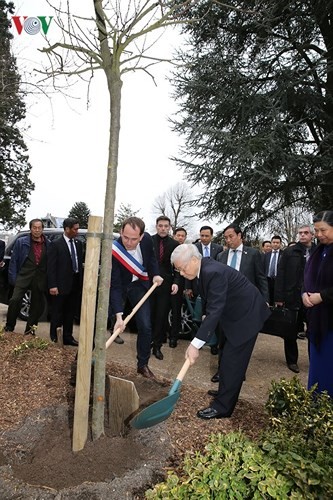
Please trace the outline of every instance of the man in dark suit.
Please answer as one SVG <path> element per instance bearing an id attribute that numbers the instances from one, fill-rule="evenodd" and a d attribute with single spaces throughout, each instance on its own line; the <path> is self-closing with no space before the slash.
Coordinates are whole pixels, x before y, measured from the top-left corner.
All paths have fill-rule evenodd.
<path id="1" fill-rule="evenodd" d="M 152 236 L 155 252 L 158 262 L 159 270 L 159 274 L 163 279 L 163 283 L 155 292 L 151 299 L 152 327 L 152 345 L 153 353 L 158 360 L 163 360 L 163 354 L 161 351 L 161 347 L 167 336 L 168 324 L 168 316 L 171 305 L 171 295 L 177 294 L 178 290 L 178 286 L 180 278 L 178 273 L 174 273 L 173 267 L 170 262 L 170 258 L 172 251 L 180 244 L 169 235 L 171 228 L 171 221 L 167 216 L 161 215 L 156 220 L 156 234 Z"/>
<path id="2" fill-rule="evenodd" d="M 272 251 L 265 254 L 264 259 L 264 270 L 266 278 L 268 283 L 269 295 L 269 303 L 271 306 L 274 305 L 274 295 L 275 279 L 277 275 L 277 271 L 278 267 L 282 254 L 282 248 L 281 250 L 282 240 L 280 235 L 274 235 L 271 240 Z"/>
<path id="3" fill-rule="evenodd" d="M 185 283 L 185 279 L 180 276 L 178 286 L 178 290 L 177 294 L 171 296 L 171 326 L 169 336 L 169 346 L 173 348 L 177 347 L 178 340 L 178 336 L 181 329 L 182 314 L 183 296 L 184 289 Z M 186 229 L 182 227 L 179 227 L 174 230 L 173 234 L 173 238 L 180 244 L 185 243 L 187 237 L 187 233 Z"/>
<path id="4" fill-rule="evenodd" d="M 0 267 L 3 267 L 4 263 L 3 262 L 5 250 L 5 242 L 2 240 L 0 240 Z"/>
<path id="5" fill-rule="evenodd" d="M 224 264 L 231 266 L 234 258 L 234 268 L 243 274 L 250 282 L 256 286 L 264 298 L 267 303 L 269 300 L 267 280 L 264 273 L 262 258 L 259 250 L 249 247 L 243 245 L 243 235 L 240 227 L 236 224 L 231 224 L 223 230 L 223 233 L 228 250 L 224 251 L 217 256 L 216 260 Z"/>
<path id="6" fill-rule="evenodd" d="M 170 260 L 185 278 L 192 279 L 199 275 L 198 284 L 203 303 L 203 312 L 205 316 L 195 337 L 188 348 L 185 356 L 193 365 L 199 356 L 199 350 L 211 337 L 220 321 L 223 325 L 225 341 L 220 367 L 220 380 L 218 393 L 209 407 L 198 411 L 197 416 L 204 419 L 221 418 L 230 417 L 236 405 L 250 358 L 259 332 L 264 322 L 270 315 L 269 309 L 258 289 L 240 273 L 230 267 L 210 259 L 203 259 L 195 245 L 182 245 L 175 249 Z"/>
<path id="7" fill-rule="evenodd" d="M 145 225 L 142 219 L 135 217 L 129 217 L 123 222 L 119 239 L 115 242 L 113 250 L 110 295 L 110 310 L 116 317 L 114 330 L 119 328 L 121 333 L 125 327 L 123 317 L 124 306 L 127 298 L 133 308 L 146 293 L 152 282 L 161 285 L 164 279 L 159 275 L 158 263 L 154 251 L 152 237 L 145 230 Z M 150 355 L 152 334 L 150 300 L 148 299 L 140 307 L 135 316 L 138 331 L 137 342 L 137 372 L 147 378 L 154 379 L 154 375 L 148 366 Z"/>
<path id="8" fill-rule="evenodd" d="M 62 236 L 56 239 L 51 243 L 48 256 L 48 262 L 47 271 L 49 292 L 51 296 L 51 311 L 50 334 L 51 341 L 57 342 L 57 328 L 63 326 L 63 341 L 65 345 L 77 346 L 78 342 L 73 338 L 73 326 L 75 313 L 78 309 L 82 285 L 82 269 L 83 253 L 82 242 L 76 239 L 79 227 L 78 221 L 73 218 L 66 218 L 63 223 L 64 232 Z"/>

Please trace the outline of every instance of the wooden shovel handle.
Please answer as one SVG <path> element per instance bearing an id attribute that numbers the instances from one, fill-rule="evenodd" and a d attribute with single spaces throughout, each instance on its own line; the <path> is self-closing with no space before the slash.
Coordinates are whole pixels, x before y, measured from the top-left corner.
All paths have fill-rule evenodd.
<path id="1" fill-rule="evenodd" d="M 146 293 L 134 307 L 130 314 L 126 317 L 124 321 L 124 325 L 126 325 L 151 294 L 155 289 L 158 285 L 159 284 L 155 282 L 149 289 Z M 111 345 L 120 332 L 120 328 L 117 328 L 113 333 L 106 343 L 106 349 Z"/>
<path id="2" fill-rule="evenodd" d="M 176 380 L 178 380 L 182 382 L 190 366 L 190 361 L 187 359 L 186 359 L 181 369 L 176 378 Z"/>

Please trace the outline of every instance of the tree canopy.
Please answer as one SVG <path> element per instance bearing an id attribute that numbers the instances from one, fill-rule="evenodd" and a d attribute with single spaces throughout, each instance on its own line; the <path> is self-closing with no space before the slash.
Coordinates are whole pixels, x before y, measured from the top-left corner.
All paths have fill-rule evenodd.
<path id="1" fill-rule="evenodd" d="M 88 226 L 88 220 L 91 213 L 91 212 L 88 206 L 85 202 L 75 202 L 68 215 L 68 217 L 72 217 L 78 220 L 80 228 L 87 228 Z"/>
<path id="2" fill-rule="evenodd" d="M 249 228 L 257 228 L 286 207 L 305 207 L 311 211 L 333 208 L 333 32 L 332 28 L 333 0 L 305 0 L 301 2 L 294 0 L 231 0 L 227 6 L 219 2 L 201 1 L 191 11 L 193 17 L 200 20 L 186 25 L 187 45 L 179 54 L 179 69 L 174 73 L 175 96 L 181 108 L 174 121 L 174 128 L 185 137 L 185 145 L 177 161 L 185 170 L 186 178 L 194 185 L 201 185 L 204 189 L 197 203 L 202 211 L 201 216 L 231 219 Z"/>
<path id="3" fill-rule="evenodd" d="M 15 13 L 13 3 L 0 0 L 0 224 L 5 228 L 12 228 L 16 226 L 23 226 L 25 222 L 25 212 L 30 203 L 29 195 L 34 188 L 34 185 L 29 178 L 31 167 L 28 160 L 27 149 L 18 125 L 25 117 L 26 111 L 25 104 L 20 93 L 20 77 L 17 69 L 15 57 L 11 53 L 10 41 L 12 36 L 9 31 L 10 23 L 6 15 Z"/>

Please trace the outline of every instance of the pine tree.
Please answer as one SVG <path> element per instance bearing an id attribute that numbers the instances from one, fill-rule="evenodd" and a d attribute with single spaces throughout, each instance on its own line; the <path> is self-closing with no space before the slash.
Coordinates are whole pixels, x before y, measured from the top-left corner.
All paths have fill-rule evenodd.
<path id="1" fill-rule="evenodd" d="M 134 211 L 131 205 L 130 204 L 126 205 L 122 203 L 121 202 L 118 212 L 115 214 L 114 231 L 119 233 L 120 232 L 123 221 L 129 217 L 133 216 L 137 216 L 138 210 Z"/>
<path id="2" fill-rule="evenodd" d="M 28 160 L 27 149 L 23 139 L 21 131 L 17 125 L 25 118 L 26 112 L 25 104 L 21 96 L 20 85 L 20 78 L 17 68 L 16 61 L 11 52 L 10 42 L 12 36 L 9 30 L 10 23 L 6 15 L 15 13 L 13 3 L 0 0 L 0 225 L 7 229 L 24 225 L 25 221 L 25 212 L 30 203 L 29 196 L 34 188 L 34 185 L 29 178 L 31 166 Z"/>
<path id="3" fill-rule="evenodd" d="M 88 219 L 90 215 L 90 210 L 85 202 L 75 202 L 68 215 L 68 217 L 71 217 L 77 219 L 79 223 L 80 228 L 87 228 L 88 226 Z"/>

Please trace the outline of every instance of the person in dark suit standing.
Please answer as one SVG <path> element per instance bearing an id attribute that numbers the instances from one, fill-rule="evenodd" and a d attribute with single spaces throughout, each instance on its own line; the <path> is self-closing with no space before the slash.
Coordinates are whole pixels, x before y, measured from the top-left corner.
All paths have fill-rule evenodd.
<path id="1" fill-rule="evenodd" d="M 123 317 L 124 306 L 127 298 L 133 308 L 141 300 L 153 282 L 162 285 L 163 279 L 159 274 L 159 269 L 154 250 L 152 238 L 145 230 L 145 224 L 143 220 L 134 216 L 128 218 L 123 222 L 119 238 L 113 245 L 110 296 L 110 309 L 116 318 L 114 331 L 119 328 L 121 333 L 125 328 Z M 152 335 L 150 299 L 148 298 L 138 310 L 135 315 L 138 332 L 137 339 L 137 372 L 147 378 L 154 379 L 154 375 L 148 366 L 150 356 Z"/>
<path id="2" fill-rule="evenodd" d="M 45 296 L 47 289 L 47 261 L 50 241 L 44 236 L 43 231 L 44 226 L 41 219 L 32 219 L 29 223 L 30 235 L 18 238 L 15 243 L 11 257 L 8 272 L 8 278 L 9 282 L 14 288 L 8 307 L 5 331 L 14 331 L 18 315 L 20 310 L 23 297 L 29 289 L 31 292 L 31 301 L 28 318 L 25 330 L 25 334 L 35 334 L 35 328 L 42 313 L 45 305 Z"/>
<path id="3" fill-rule="evenodd" d="M 169 346 L 173 348 L 177 347 L 178 341 L 178 336 L 181 329 L 183 295 L 185 283 L 185 279 L 180 276 L 177 293 L 171 296 L 171 313 L 172 311 L 171 320 L 172 318 L 171 325 L 169 336 Z M 187 236 L 187 232 L 184 227 L 179 227 L 174 230 L 173 234 L 173 238 L 180 244 L 185 243 Z"/>
<path id="4" fill-rule="evenodd" d="M 193 365 L 198 358 L 200 349 L 211 337 L 220 321 L 223 325 L 225 340 L 220 367 L 220 380 L 218 393 L 209 407 L 198 411 L 197 416 L 202 419 L 225 418 L 231 416 L 236 405 L 251 355 L 259 332 L 263 324 L 270 314 L 269 308 L 257 288 L 239 272 L 212 259 L 203 259 L 195 246 L 184 244 L 175 249 L 170 260 L 183 276 L 188 279 L 198 278 L 199 291 L 203 301 L 203 312 L 205 316 L 194 338 L 186 351 L 185 356 Z"/>
<path id="5" fill-rule="evenodd" d="M 280 260 L 275 281 L 275 304 L 298 312 L 298 332 L 304 332 L 305 310 L 303 306 L 301 293 L 302 291 L 304 276 L 304 271 L 306 263 L 315 248 L 315 244 L 312 242 L 314 235 L 313 227 L 305 225 L 298 228 L 298 242 L 284 250 Z M 294 338 L 284 339 L 284 345 L 285 357 L 288 368 L 295 373 L 299 373 L 298 358 L 298 350 L 296 332 Z"/>
<path id="6" fill-rule="evenodd" d="M 162 361 L 164 357 L 161 348 L 167 336 L 168 324 L 168 316 L 171 305 L 171 295 L 178 294 L 179 274 L 175 273 L 170 261 L 171 254 L 175 247 L 179 245 L 178 241 L 174 240 L 169 234 L 171 229 L 171 221 L 167 216 L 161 215 L 156 220 L 156 234 L 152 236 L 154 248 L 158 263 L 159 269 L 159 275 L 163 278 L 163 282 L 160 287 L 156 290 L 151 300 L 152 326 L 153 331 L 152 340 L 152 344 L 153 356 Z"/>
<path id="7" fill-rule="evenodd" d="M 0 267 L 3 267 L 4 265 L 3 258 L 4 260 L 5 246 L 5 242 L 2 240 L 0 240 Z"/>
<path id="8" fill-rule="evenodd" d="M 62 236 L 52 241 L 49 252 L 47 271 L 49 292 L 51 296 L 51 308 L 50 337 L 52 342 L 57 342 L 57 328 L 63 326 L 63 341 L 64 345 L 78 346 L 78 342 L 73 338 L 73 327 L 75 312 L 78 308 L 82 285 L 83 271 L 82 265 L 83 257 L 83 251 L 82 242 L 76 238 L 79 228 L 79 224 L 77 220 L 73 218 L 66 218 L 63 223 L 64 232 Z"/>
<path id="9" fill-rule="evenodd" d="M 275 234 L 271 239 L 272 251 L 265 254 L 264 259 L 264 271 L 267 278 L 269 294 L 269 303 L 272 307 L 274 304 L 274 295 L 275 279 L 277 275 L 277 271 L 278 267 L 282 254 L 281 246 L 282 242 L 281 236 Z"/>
<path id="10" fill-rule="evenodd" d="M 218 254 L 216 260 L 222 263 L 233 267 L 244 275 L 250 282 L 256 286 L 262 295 L 266 302 L 269 302 L 268 286 L 264 271 L 261 254 L 257 249 L 243 245 L 243 235 L 240 227 L 236 224 L 231 224 L 223 230 L 224 239 L 228 249 Z"/>

